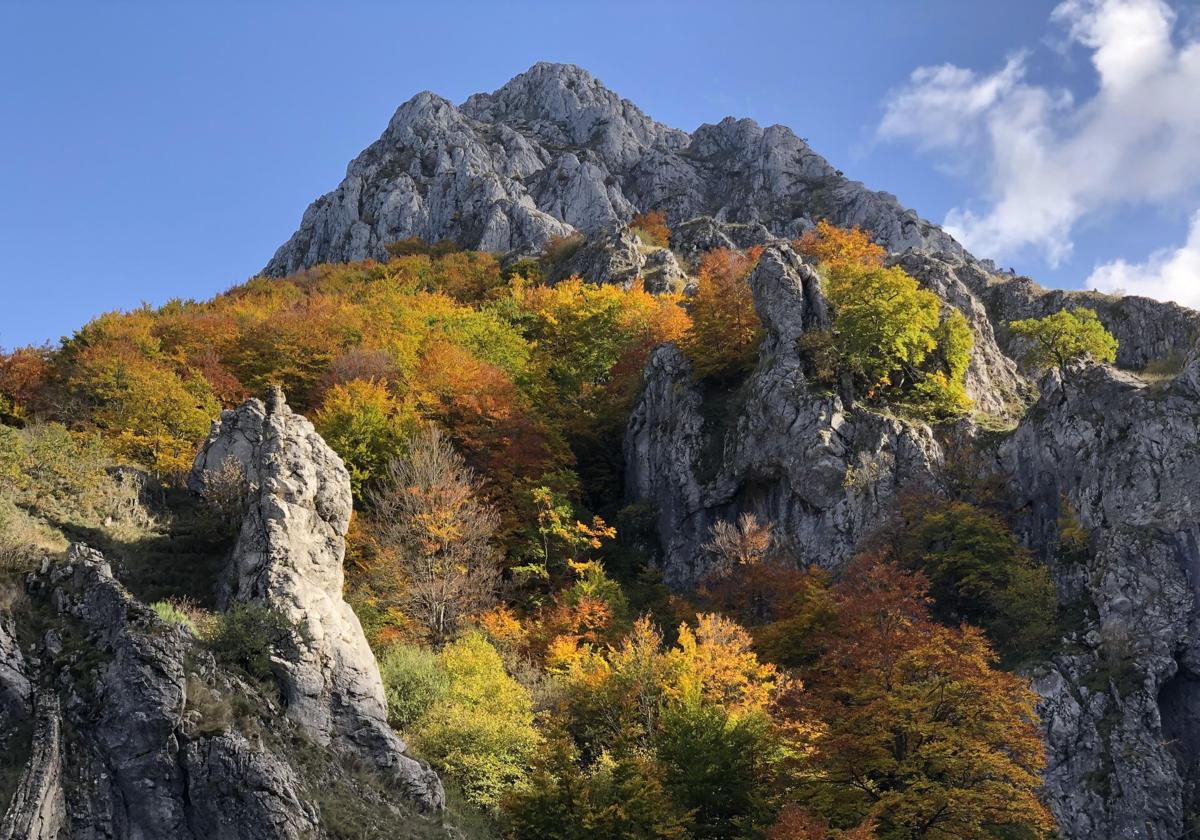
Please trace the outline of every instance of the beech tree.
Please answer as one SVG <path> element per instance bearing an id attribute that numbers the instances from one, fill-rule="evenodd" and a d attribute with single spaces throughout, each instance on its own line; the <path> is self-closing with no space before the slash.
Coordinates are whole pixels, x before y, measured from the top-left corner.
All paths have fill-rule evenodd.
<path id="1" fill-rule="evenodd" d="M 385 475 L 390 461 L 399 455 L 418 422 L 413 409 L 397 400 L 382 381 L 357 379 L 330 388 L 313 420 L 315 428 L 343 460 L 349 472 L 354 496 L 361 501 L 368 486 Z"/>
<path id="2" fill-rule="evenodd" d="M 745 372 L 754 366 L 763 330 L 754 306 L 753 295 L 748 280 L 761 255 L 762 247 L 755 247 L 742 252 L 725 249 L 716 249 L 705 254 L 698 269 L 699 287 L 691 302 L 692 328 L 684 342 L 684 347 L 697 374 L 702 377 L 729 378 Z"/>
<path id="3" fill-rule="evenodd" d="M 835 369 L 849 375 L 855 396 L 874 401 L 906 405 L 917 413 L 938 420 L 962 414 L 971 407 L 963 383 L 973 343 L 969 325 L 959 311 L 948 306 L 898 266 L 884 267 L 884 251 L 859 229 L 843 230 L 823 221 L 796 243 L 802 254 L 818 262 L 824 278 L 823 289 L 835 313 L 831 339 L 815 332 L 800 343 L 810 371 L 819 381 L 832 382 Z"/>
<path id="4" fill-rule="evenodd" d="M 1115 362 L 1118 340 L 1103 326 L 1094 310 L 1082 307 L 1072 310 L 1064 309 L 1042 318 L 1012 321 L 1008 326 L 1012 334 L 1025 338 L 1030 344 L 1022 360 L 1034 369 L 1045 369 L 1056 366 L 1061 369 L 1076 361 L 1091 361 L 1096 363 Z"/>
<path id="5" fill-rule="evenodd" d="M 480 490 L 474 474 L 437 428 L 430 425 L 409 439 L 406 455 L 391 462 L 383 486 L 370 493 L 375 536 L 382 556 L 378 562 L 395 564 L 403 576 L 403 587 L 396 597 L 403 611 L 422 625 L 431 641 L 442 642 L 453 635 L 465 617 L 488 607 L 494 601 L 499 580 L 498 557 L 491 540 L 499 521 L 495 510 L 480 500 Z"/>
<path id="6" fill-rule="evenodd" d="M 793 688 L 779 705 L 782 715 L 814 716 L 823 726 L 808 763 L 798 769 L 800 804 L 839 830 L 873 822 L 879 840 L 909 840 L 913 838 L 960 838 L 990 840 L 998 828 L 1036 832 L 1051 830 L 1053 821 L 1037 795 L 1046 758 L 1034 711 L 1036 696 L 1023 678 L 993 669 L 996 657 L 980 630 L 966 626 L 949 629 L 929 619 L 925 577 L 869 557 L 853 561 L 836 589 L 839 615 L 824 656 L 807 672 L 804 688 Z"/>

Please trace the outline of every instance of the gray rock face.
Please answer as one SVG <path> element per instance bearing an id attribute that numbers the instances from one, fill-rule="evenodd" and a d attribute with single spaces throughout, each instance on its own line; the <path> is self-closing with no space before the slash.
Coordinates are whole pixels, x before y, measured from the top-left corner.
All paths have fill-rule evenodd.
<path id="1" fill-rule="evenodd" d="M 647 259 L 640 250 L 638 240 L 624 224 L 615 223 L 582 241 L 577 250 L 559 265 L 554 267 L 551 279 L 558 280 L 574 275 L 592 283 L 607 282 L 627 285 L 641 275 Z"/>
<path id="2" fill-rule="evenodd" d="M 317 819 L 287 761 L 264 744 L 252 745 L 234 732 L 208 734 L 197 722 L 206 712 L 192 668 L 213 671 L 211 659 L 189 642 L 182 631 L 163 623 L 151 609 L 135 601 L 114 578 L 102 555 L 77 544 L 70 549 L 65 565 L 46 565 L 30 582 L 30 596 L 56 613 L 59 620 L 41 644 L 44 688 L 36 694 L 37 721 L 30 762 L 4 826 L 20 838 L 92 840 L 157 838 L 271 840 L 311 837 L 317 832 Z M 194 787 L 199 778 L 213 781 L 202 789 Z M 226 815 L 240 815 L 237 824 L 227 822 Z"/>
<path id="3" fill-rule="evenodd" d="M 693 266 L 707 252 L 718 248 L 733 249 L 744 249 L 758 245 L 765 245 L 774 238 L 764 226 L 758 223 L 744 224 L 722 223 L 709 216 L 700 216 L 680 223 L 672 229 L 670 247 Z"/>
<path id="4" fill-rule="evenodd" d="M 989 316 L 997 326 L 1001 345 L 1007 351 L 1007 335 L 1001 326 L 1012 320 L 1043 317 L 1065 308 L 1087 307 L 1093 309 L 1109 331 L 1119 340 L 1116 363 L 1123 368 L 1140 369 L 1155 360 L 1187 356 L 1200 340 L 1200 312 L 1171 303 L 1134 296 L 1122 297 L 1082 291 L 1046 290 L 1028 278 L 999 275 L 978 269 L 962 274 L 963 280 L 986 306 Z"/>
<path id="5" fill-rule="evenodd" d="M 53 690 L 43 690 L 38 693 L 35 705 L 37 713 L 28 762 L 0 827 L 0 840 L 56 840 L 67 827 L 66 803 L 62 785 L 62 761 L 63 751 L 61 713 L 58 696 Z"/>
<path id="6" fill-rule="evenodd" d="M 664 575 L 670 586 L 692 586 L 707 570 L 708 559 L 701 549 L 715 523 L 749 511 L 774 524 L 774 539 L 800 561 L 834 568 L 848 558 L 857 540 L 886 516 L 897 488 L 930 481 L 942 452 L 927 426 L 844 406 L 840 397 L 816 394 L 805 380 L 795 341 L 804 330 L 828 328 L 828 313 L 816 274 L 786 246 L 769 246 L 750 280 L 765 333 L 756 370 L 734 392 L 704 393 L 679 350 L 670 345 L 657 349 L 647 364 L 644 391 L 629 421 L 624 444 L 628 498 L 656 505 Z"/>
<path id="7" fill-rule="evenodd" d="M 31 685 L 26 672 L 26 663 L 17 640 L 11 617 L 6 614 L 0 614 L 0 733 L 11 729 L 12 722 L 26 720 L 30 717 Z"/>
<path id="8" fill-rule="evenodd" d="M 999 455 L 1010 478 L 1021 527 L 1032 544 L 1041 547 L 1056 576 L 1065 599 L 1083 604 L 1091 617 L 1075 644 L 1040 671 L 1034 684 L 1043 697 L 1041 710 L 1051 762 L 1047 774 L 1047 791 L 1064 833 L 1069 837 L 1161 838 L 1182 836 L 1186 814 L 1194 813 L 1200 776 L 1200 637 L 1196 601 L 1200 569 L 1200 455 L 1200 403 L 1185 381 L 1157 387 L 1103 366 L 1050 374 L 1042 384 L 1042 397 Z M 1057 523 L 1065 499 L 1092 536 L 1087 558 L 1072 558 L 1055 551 Z"/>
<path id="9" fill-rule="evenodd" d="M 385 244 L 414 235 L 430 241 L 448 238 L 474 250 L 535 252 L 552 236 L 595 231 L 629 219 L 638 210 L 662 209 L 673 226 L 702 215 L 739 226 L 742 233 L 795 236 L 818 218 L 868 228 L 889 250 L 926 249 L 962 254 L 955 240 L 898 203 L 895 197 L 847 180 L 789 129 L 729 118 L 688 133 L 660 125 L 577 66 L 539 63 L 493 93 L 473 95 L 459 108 L 431 93 L 420 93 L 397 110 L 383 135 L 352 162 L 341 185 L 309 206 L 295 235 L 277 251 L 263 273 L 279 276 L 316 264 L 386 257 Z"/>
<path id="10" fill-rule="evenodd" d="M 384 690 L 377 666 L 357 618 L 342 596 L 344 577 L 342 564 L 352 503 L 349 476 L 343 464 L 305 418 L 291 411 L 278 389 L 266 403 L 255 399 L 221 415 L 195 462 L 191 478 L 193 486 L 205 487 L 205 476 L 220 472 L 233 459 L 246 479 L 250 501 L 226 574 L 224 600 L 264 604 L 278 609 L 298 627 L 292 654 L 276 663 L 289 715 L 318 743 L 352 751 L 379 769 L 391 774 L 413 799 L 429 809 L 440 809 L 445 801 L 440 781 L 430 767 L 407 756 L 405 743 L 387 726 Z"/>

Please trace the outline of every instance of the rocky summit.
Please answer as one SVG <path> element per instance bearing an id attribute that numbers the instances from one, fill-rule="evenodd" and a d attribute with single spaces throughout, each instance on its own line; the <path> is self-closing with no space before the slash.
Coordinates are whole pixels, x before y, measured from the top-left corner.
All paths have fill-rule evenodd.
<path id="1" fill-rule="evenodd" d="M 448 239 L 465 248 L 501 252 L 538 253 L 552 237 L 596 233 L 647 209 L 662 210 L 672 226 L 705 215 L 727 225 L 760 227 L 778 237 L 795 236 L 819 219 L 867 228 L 893 252 L 914 248 L 961 254 L 963 249 L 943 231 L 901 206 L 893 195 L 870 191 L 842 175 L 788 128 L 728 118 L 688 133 L 659 124 L 579 67 L 541 62 L 491 94 L 476 94 L 458 107 L 433 93 L 422 92 L 398 108 L 382 136 L 352 161 L 341 184 L 308 207 L 296 233 L 276 253 L 263 272 L 278 277 L 319 263 L 387 258 L 386 244 L 413 236 L 432 242 Z"/>
<path id="2" fill-rule="evenodd" d="M 500 88 L 455 105 L 428 91 L 399 106 L 382 136 L 350 163 L 344 181 L 311 205 L 259 278 L 226 298 L 241 307 L 227 324 L 207 309 L 192 322 L 212 331 L 211 348 L 171 320 L 152 334 L 181 361 L 179 400 L 192 413 L 173 489 L 125 467 L 91 479 L 124 495 L 103 522 L 67 527 L 58 509 L 37 521 L 65 539 L 36 553 L 0 616 L 0 754 L 0 781 L 11 795 L 0 839 L 475 837 L 448 822 L 447 776 L 509 837 L 544 836 L 526 826 L 588 804 L 587 831 L 627 831 L 609 820 L 694 777 L 653 773 L 626 784 L 644 749 L 610 749 L 605 728 L 632 725 L 608 706 L 585 724 L 535 731 L 536 718 L 602 701 L 562 690 L 657 659 L 682 669 L 706 639 L 681 631 L 677 650 L 636 620 L 634 608 L 678 618 L 677 597 L 712 606 L 724 562 L 716 538 L 730 522 L 768 523 L 756 549 L 748 529 L 741 550 L 785 557 L 846 593 L 855 557 L 886 553 L 906 498 L 957 499 L 964 485 L 989 487 L 988 511 L 1058 595 L 1054 639 L 1004 666 L 1037 692 L 1021 720 L 1047 757 L 1028 782 L 1066 839 L 1176 840 L 1198 829 L 1200 780 L 1200 312 L 1143 298 L 1049 290 L 995 268 L 890 196 L 847 179 L 788 128 L 729 118 L 686 132 L 659 124 L 578 66 L 538 63 Z M 910 283 L 938 330 L 960 329 L 958 378 L 967 408 L 935 417 L 873 396 L 896 383 L 879 376 L 865 389 L 814 369 L 813 349 L 838 338 L 837 279 L 801 238 L 822 223 L 865 230 L 879 251 L 874 271 Z M 661 334 L 665 300 L 687 321 L 700 320 L 713 254 L 746 261 L 744 291 L 754 343 L 744 366 L 714 375 L 692 331 Z M 347 324 L 354 298 L 391 283 L 410 248 L 482 251 L 493 274 L 475 309 L 452 310 L 454 296 L 390 290 L 378 318 Z M 1109 356 L 1035 365 L 1029 322 L 1088 309 L 1115 346 Z M 275 621 L 269 654 L 256 659 L 197 625 L 144 558 L 166 556 L 227 635 L 251 619 Z M 84 389 L 53 391 L 86 364 L 92 333 L 45 363 L 56 371 L 31 413 L 84 403 Z M 587 553 L 617 539 L 581 498 L 621 521 L 616 566 L 641 551 L 629 598 Z M 609 335 L 564 336 L 574 321 L 555 289 L 588 299 L 587 322 L 634 336 L 595 374 Z M 662 818 L 665 837 L 733 837 L 735 821 L 696 829 L 712 803 L 693 800 Z M 323 281 L 319 264 L 359 262 L 297 309 L 275 309 L 242 334 L 255 293 L 300 299 Z M 437 560 L 372 579 L 357 599 L 344 595 L 347 568 L 436 555 Z M 156 413 L 146 434 L 96 425 L 113 439 L 160 458 L 166 426 Z M 442 425 L 463 452 L 413 453 L 415 418 Z M 140 545 L 122 530 L 130 516 L 160 525 L 168 547 Z M 402 677 L 386 684 L 376 659 L 381 637 L 402 652 Z M 762 678 L 746 633 L 745 644 L 729 696 Z M 649 732 L 661 709 L 646 693 L 619 697 Z M 607 294 L 636 296 L 636 318 L 611 314 Z M 612 498 L 561 478 L 573 469 L 602 480 Z M 497 302 L 501 269 L 534 269 Z M 421 524 L 358 520 L 372 504 Z M 637 630 L 638 642 L 603 635 L 615 615 Z M 560 787 L 546 800 L 524 800 L 533 788 L 560 773 Z M 668 233 L 654 240 L 637 223 L 659 212 Z M 467 525 L 420 506 L 448 498 Z M 835 827 L 877 819 L 884 806 L 871 804 Z M 532 620 L 525 628 L 499 600 L 510 594 Z M 406 318 L 438 332 L 391 335 Z M 218 536 L 196 545 L 190 517 Z M 380 596 L 399 579 L 419 596 Z M 220 347 L 221 329 L 244 337 L 235 348 Z M 772 593 L 757 592 L 751 606 L 764 616 Z M 895 378 L 917 377 L 924 351 Z M 712 673 L 687 685 L 700 697 Z M 431 651 L 406 643 L 425 632 Z M 21 510 L 50 504 L 34 493 Z M 537 674 L 537 656 L 557 664 Z"/>

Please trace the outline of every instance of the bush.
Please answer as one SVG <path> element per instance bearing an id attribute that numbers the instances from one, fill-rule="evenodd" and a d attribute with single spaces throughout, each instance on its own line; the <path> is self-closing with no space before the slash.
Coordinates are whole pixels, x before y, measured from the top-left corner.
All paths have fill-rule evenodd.
<path id="1" fill-rule="evenodd" d="M 666 248 L 669 242 L 670 231 L 666 224 L 666 218 L 664 213 L 660 211 L 648 211 L 650 212 L 636 214 L 631 220 L 629 226 L 632 232 L 636 234 L 644 245 L 653 247 Z"/>
<path id="2" fill-rule="evenodd" d="M 496 809 L 504 796 L 525 776 L 539 739 L 533 724 L 533 708 L 528 692 L 507 674 L 497 651 L 480 633 L 472 632 L 446 646 L 439 656 L 449 679 L 449 689 L 445 696 L 433 705 L 414 728 L 414 743 L 426 758 L 461 787 L 467 799 L 482 808 Z"/>
<path id="3" fill-rule="evenodd" d="M 574 255 L 584 243 L 585 237 L 578 232 L 567 236 L 552 235 L 543 250 L 543 259 L 550 267 L 557 267 L 562 265 Z"/>
<path id="4" fill-rule="evenodd" d="M 272 676 L 271 663 L 272 656 L 286 644 L 290 643 L 297 629 L 290 620 L 277 609 L 260 604 L 236 604 L 219 617 L 213 630 L 210 645 L 216 658 L 224 665 L 240 668 L 256 679 L 267 679 Z"/>
<path id="5" fill-rule="evenodd" d="M 594 838 L 641 838 L 645 840 L 684 840 L 688 835 L 684 827 L 685 816 L 664 787 L 662 769 L 652 756 L 628 743 L 620 745 L 611 753 L 605 753 L 586 770 L 580 766 L 580 757 L 571 740 L 562 733 L 556 733 L 541 751 L 526 784 L 520 787 L 505 803 L 508 836 L 514 838 L 546 838 L 550 840 L 590 840 Z"/>
<path id="6" fill-rule="evenodd" d="M 841 362 L 840 356 L 834 342 L 832 332 L 827 330 L 806 330 L 797 340 L 797 348 L 800 354 L 806 377 L 811 381 L 826 387 L 832 387 L 836 385 Z"/>
<path id="7" fill-rule="evenodd" d="M 1115 362 L 1118 340 L 1107 331 L 1093 310 L 1086 308 L 1074 310 L 1061 310 L 1043 318 L 1013 321 L 1008 324 L 1011 333 L 1027 340 L 1030 344 L 1023 356 L 1024 363 L 1032 368 L 1040 370 L 1056 366 L 1061 369 L 1074 362 L 1087 361 L 1098 363 Z"/>
<path id="8" fill-rule="evenodd" d="M 435 704 L 446 696 L 450 688 L 450 678 L 437 654 L 426 649 L 402 644 L 396 644 L 388 648 L 380 659 L 379 666 L 388 705 L 388 721 L 391 726 L 402 731 L 406 730 Z"/>

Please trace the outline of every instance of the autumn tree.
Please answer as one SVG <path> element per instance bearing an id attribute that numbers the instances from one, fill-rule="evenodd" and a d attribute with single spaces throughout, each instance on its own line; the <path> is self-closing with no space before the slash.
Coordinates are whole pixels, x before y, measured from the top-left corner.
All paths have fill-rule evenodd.
<path id="1" fill-rule="evenodd" d="M 194 454 L 221 409 L 207 381 L 195 372 L 167 357 L 153 331 L 153 315 L 145 309 L 123 316 L 118 313 L 105 315 L 85 327 L 65 344 L 58 362 L 64 369 L 67 390 L 71 399 L 77 402 L 84 419 L 103 432 L 113 449 L 128 460 L 145 465 L 160 476 L 173 476 L 190 467 Z"/>
<path id="2" fill-rule="evenodd" d="M 52 353 L 49 347 L 22 347 L 8 353 L 0 352 L 0 422 L 24 422 L 40 409 L 47 396 L 46 391 L 53 372 Z"/>
<path id="3" fill-rule="evenodd" d="M 373 513 L 374 532 L 382 556 L 380 562 L 395 564 L 403 578 L 402 588 L 397 597 L 402 609 L 419 622 L 432 640 L 441 641 L 451 637 L 465 617 L 492 604 L 500 576 L 495 548 L 491 541 L 498 520 L 495 511 L 480 500 L 478 481 L 438 428 L 428 426 L 408 441 L 406 455 L 390 462 L 383 485 L 369 494 Z"/>
<path id="4" fill-rule="evenodd" d="M 669 244 L 670 231 L 667 226 L 665 213 L 661 211 L 649 211 L 634 215 L 629 224 L 630 229 L 637 235 L 644 245 L 655 247 L 664 248 Z"/>
<path id="5" fill-rule="evenodd" d="M 1118 340 L 1103 326 L 1094 310 L 1081 307 L 1073 310 L 1063 309 L 1042 318 L 1012 321 L 1008 325 L 1009 331 L 1028 342 L 1023 358 L 1024 363 L 1035 370 L 1057 367 L 1061 370 L 1074 362 L 1087 361 L 1096 363 L 1115 362 Z"/>
<path id="6" fill-rule="evenodd" d="M 320 408 L 312 418 L 315 428 L 342 459 L 348 469 L 355 498 L 362 500 L 368 487 L 387 473 L 388 464 L 402 453 L 405 444 L 416 428 L 417 418 L 411 406 L 403 404 L 392 395 L 384 382 L 376 380 L 353 380 L 344 384 L 336 384 L 326 392 Z"/>
<path id="7" fill-rule="evenodd" d="M 412 727 L 414 742 L 420 750 L 441 772 L 461 786 L 469 801 L 487 810 L 496 811 L 505 796 L 527 773 L 540 739 L 535 728 L 532 702 L 527 691 L 507 674 L 499 654 L 480 633 L 470 632 L 446 646 L 439 655 L 448 683 L 434 702 Z"/>
<path id="8" fill-rule="evenodd" d="M 811 714 L 823 724 L 811 758 L 796 769 L 801 805 L 839 830 L 874 821 L 876 837 L 886 840 L 917 838 L 993 838 L 997 829 L 1043 832 L 1053 827 L 1050 815 L 1037 797 L 1045 756 L 1034 709 L 1036 697 L 1022 677 L 994 670 L 995 657 L 982 632 L 972 627 L 949 628 L 933 622 L 928 614 L 925 578 L 871 558 L 860 558 L 850 565 L 836 590 L 839 618 L 824 656 L 807 672 L 804 688 L 793 690 L 778 703 L 781 716 Z"/>
<path id="9" fill-rule="evenodd" d="M 684 347 L 698 375 L 720 379 L 733 377 L 752 368 L 756 361 L 763 330 L 753 303 L 753 293 L 748 280 L 763 250 L 757 246 L 744 252 L 718 248 L 703 255 L 698 270 L 699 288 L 691 303 L 692 328 L 684 342 Z"/>
<path id="10" fill-rule="evenodd" d="M 815 265 L 823 265 L 831 269 L 850 266 L 866 269 L 882 268 L 886 254 L 885 249 L 871 240 L 870 234 L 856 225 L 850 228 L 840 228 L 823 219 L 807 231 L 794 243 L 797 251 L 809 262 Z"/>

